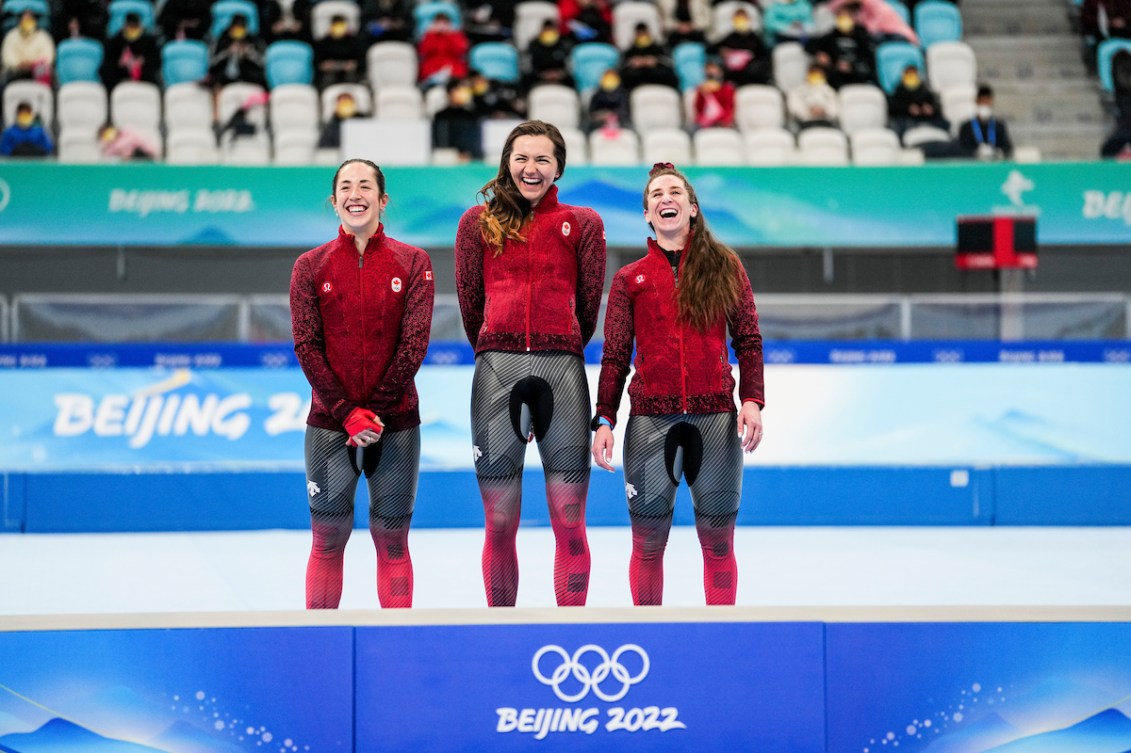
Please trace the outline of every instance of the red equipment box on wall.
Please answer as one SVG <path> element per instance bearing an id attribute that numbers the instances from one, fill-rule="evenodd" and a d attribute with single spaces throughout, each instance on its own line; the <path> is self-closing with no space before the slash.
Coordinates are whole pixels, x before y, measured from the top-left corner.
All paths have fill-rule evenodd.
<path id="1" fill-rule="evenodd" d="M 961 270 L 1002 269 L 1017 268 L 1032 269 L 1037 267 L 1036 218 L 1031 216 L 963 216 L 957 218 L 956 267 Z"/>

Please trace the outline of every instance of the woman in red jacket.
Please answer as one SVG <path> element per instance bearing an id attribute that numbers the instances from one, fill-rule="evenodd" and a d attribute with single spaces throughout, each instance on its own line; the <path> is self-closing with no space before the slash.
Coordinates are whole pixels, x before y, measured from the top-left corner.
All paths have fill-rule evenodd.
<path id="1" fill-rule="evenodd" d="M 631 401 L 623 458 L 625 486 L 633 534 L 629 582 L 635 605 L 663 603 L 663 556 L 671 525 L 676 493 L 681 477 L 688 481 L 695 510 L 696 525 L 704 560 L 704 584 L 707 604 L 735 604 L 738 572 L 733 551 L 734 528 L 741 496 L 742 452 L 752 452 L 762 439 L 761 408 L 764 404 L 762 342 L 750 282 L 735 252 L 715 238 L 708 228 L 692 186 L 671 164 L 661 162 L 652 168 L 644 194 L 644 217 L 655 233 L 645 257 L 624 267 L 614 276 L 606 312 L 605 341 L 599 382 L 592 454 L 597 465 L 612 472 L 613 429 L 635 342 L 634 374 L 628 390 Z M 742 407 L 735 413 L 735 385 L 725 343 L 728 328 L 739 365 L 738 391 Z"/>
<path id="2" fill-rule="evenodd" d="M 555 183 L 566 166 L 566 146 L 556 126 L 530 120 L 517 126 L 506 139 L 497 176 L 480 190 L 485 202 L 468 210 L 461 219 L 455 244 L 457 289 L 465 331 L 476 353 L 471 412 L 474 463 L 485 510 L 486 537 L 482 563 L 487 602 L 491 606 L 514 606 L 518 587 L 516 539 L 521 507 L 521 479 L 527 442 L 536 438 L 544 469 L 550 516 L 556 542 L 554 575 L 557 604 L 583 606 L 587 595 L 590 560 L 585 528 L 585 507 L 589 478 L 589 392 L 582 350 L 595 331 L 604 279 L 605 244 L 602 220 L 592 209 L 559 203 Z"/>
<path id="3" fill-rule="evenodd" d="M 435 293 L 430 260 L 424 251 L 386 237 L 380 217 L 388 201 L 383 174 L 376 164 L 354 158 L 343 163 L 333 177 L 331 201 L 341 222 L 337 238 L 300 256 L 293 270 L 290 293 L 295 352 L 313 390 L 305 442 L 308 498 L 311 512 L 313 543 L 306 574 L 306 608 L 337 608 L 341 597 L 344 549 L 353 528 L 354 495 L 361 473 L 366 473 L 370 503 L 369 527 L 377 552 L 377 591 L 382 607 L 411 607 L 414 575 L 406 539 L 416 497 L 420 452 L 419 412 L 414 377 L 426 355 Z"/>

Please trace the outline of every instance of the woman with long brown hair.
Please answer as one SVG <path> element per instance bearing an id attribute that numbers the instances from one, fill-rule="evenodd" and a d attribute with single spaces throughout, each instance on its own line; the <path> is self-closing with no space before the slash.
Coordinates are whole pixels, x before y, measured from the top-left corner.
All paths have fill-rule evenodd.
<path id="1" fill-rule="evenodd" d="M 555 184 L 566 166 L 566 148 L 558 128 L 537 120 L 516 125 L 505 142 L 498 173 L 479 193 L 484 202 L 469 209 L 461 219 L 455 244 L 457 289 L 465 331 L 477 355 L 472 387 L 471 422 L 475 468 L 484 506 L 486 533 L 482 564 L 487 603 L 491 606 L 514 606 L 517 598 L 518 578 L 516 539 L 521 507 L 521 483 L 526 445 L 536 439 L 545 474 L 550 520 L 555 536 L 554 586 L 557 605 L 584 606 L 591 564 L 584 522 L 589 478 L 589 393 L 582 350 L 596 329 L 605 271 L 605 241 L 602 220 L 592 209 L 559 203 Z"/>
<path id="2" fill-rule="evenodd" d="M 604 351 L 599 381 L 592 453 L 596 465 L 612 472 L 613 430 L 635 343 L 634 375 L 628 389 L 631 403 L 623 454 L 626 493 L 633 534 L 629 581 L 635 605 L 662 604 L 663 556 L 672 522 L 675 499 L 681 477 L 689 484 L 704 561 L 704 585 L 707 604 L 734 604 L 737 590 L 737 567 L 733 551 L 734 530 L 741 497 L 742 452 L 752 452 L 763 439 L 761 409 L 764 404 L 762 343 L 751 285 L 736 253 L 711 234 L 690 181 L 669 163 L 657 163 L 650 172 L 643 198 L 644 218 L 657 237 L 648 239 L 646 256 L 616 272 L 606 311 Z M 726 346 L 727 329 L 739 366 L 738 391 L 742 406 L 735 412 L 735 385 Z"/>

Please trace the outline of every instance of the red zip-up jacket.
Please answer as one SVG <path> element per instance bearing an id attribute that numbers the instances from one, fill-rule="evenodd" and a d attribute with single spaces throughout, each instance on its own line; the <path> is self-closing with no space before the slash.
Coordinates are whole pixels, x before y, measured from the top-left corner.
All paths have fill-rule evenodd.
<path id="1" fill-rule="evenodd" d="M 742 402 L 753 401 L 764 407 L 762 340 L 752 290 L 744 269 L 740 265 L 741 293 L 735 308 L 703 332 L 685 322 L 678 314 L 677 293 L 672 266 L 656 241 L 648 239 L 648 254 L 618 271 L 613 280 L 606 309 L 604 350 L 598 385 L 597 414 L 615 423 L 635 341 L 634 375 L 628 389 L 632 415 L 701 414 L 733 411 L 735 383 L 727 351 L 727 329 L 739 364 L 739 396 Z M 681 270 L 685 255 L 680 260 Z"/>
<path id="2" fill-rule="evenodd" d="M 377 414 L 390 432 L 420 425 L 418 397 L 413 379 L 427 352 L 434 298 L 431 262 L 425 251 L 386 237 L 382 224 L 368 243 L 363 254 L 357 252 L 353 236 L 340 227 L 337 238 L 300 256 L 293 269 L 290 296 L 295 352 L 312 389 L 312 402 L 307 424 L 344 432 L 343 421 L 356 407 L 365 407 Z"/>
<path id="3" fill-rule="evenodd" d="M 557 350 L 580 354 L 596 330 L 605 272 L 606 250 L 603 223 L 595 210 L 558 203 L 556 186 L 551 186 L 522 230 L 525 243 L 507 239 L 499 257 L 483 237 L 478 220 L 484 206 L 471 207 L 461 218 L 454 247 L 457 290 L 465 332 L 476 353 L 487 351 L 530 351 Z"/>

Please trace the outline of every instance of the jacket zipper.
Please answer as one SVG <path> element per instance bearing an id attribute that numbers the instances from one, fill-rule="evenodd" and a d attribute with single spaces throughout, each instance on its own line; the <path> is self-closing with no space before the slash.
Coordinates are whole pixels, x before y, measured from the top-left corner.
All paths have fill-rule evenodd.
<path id="1" fill-rule="evenodd" d="M 360 331 L 360 345 L 362 369 L 362 387 L 367 384 L 366 365 L 367 367 L 366 346 L 365 325 L 365 292 L 363 266 L 364 260 L 364 250 L 359 254 L 358 263 L 358 276 L 361 326 Z"/>
<path id="2" fill-rule="evenodd" d="M 525 323 L 526 352 L 531 352 L 531 317 L 532 295 L 532 251 L 533 245 L 530 238 L 527 243 L 527 269 L 528 273 L 526 290 Z M 532 212 L 531 230 L 533 231 L 534 224 Z"/>
<path id="3" fill-rule="evenodd" d="M 679 320 L 678 302 L 679 280 L 677 269 L 668 264 L 668 268 L 671 269 L 673 277 L 673 285 L 676 295 L 676 313 L 675 318 L 678 334 L 680 356 L 681 396 L 681 402 L 684 414 L 688 414 L 687 374 L 686 370 L 684 344 L 684 326 Z M 686 254 L 681 253 L 679 260 L 678 267 L 681 268 Z"/>

